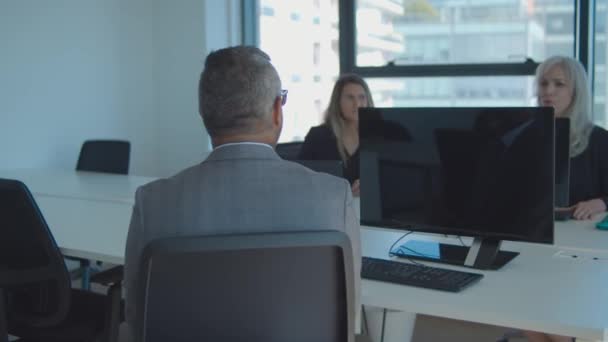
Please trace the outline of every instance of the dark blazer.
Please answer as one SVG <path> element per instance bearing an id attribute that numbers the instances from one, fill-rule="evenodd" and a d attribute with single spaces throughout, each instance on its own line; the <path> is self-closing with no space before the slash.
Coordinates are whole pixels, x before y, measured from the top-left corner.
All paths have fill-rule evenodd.
<path id="1" fill-rule="evenodd" d="M 591 134 L 588 147 L 579 155 L 571 159 L 570 186 L 570 205 L 574 205 L 582 201 L 598 198 L 603 199 L 608 208 L 608 131 L 602 128 L 595 126 Z"/>
<path id="2" fill-rule="evenodd" d="M 329 126 L 325 124 L 313 127 L 312 127 L 307 134 L 299 154 L 298 159 L 303 160 L 341 160 L 337 145 L 336 138 Z M 355 180 L 359 179 L 359 149 L 352 155 L 348 157 L 344 167 L 344 177 L 352 184 Z"/>

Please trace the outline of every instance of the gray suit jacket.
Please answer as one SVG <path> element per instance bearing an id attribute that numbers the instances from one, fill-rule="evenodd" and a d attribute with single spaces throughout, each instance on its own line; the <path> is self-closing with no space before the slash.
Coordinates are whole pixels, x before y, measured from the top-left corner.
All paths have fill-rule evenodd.
<path id="1" fill-rule="evenodd" d="M 187 169 L 170 178 L 158 180 L 140 187 L 137 191 L 127 241 L 125 257 L 126 320 L 128 325 L 135 320 L 135 300 L 134 296 L 139 262 L 143 247 L 152 240 L 165 237 L 227 233 L 267 232 L 317 230 L 337 230 L 346 232 L 351 239 L 355 264 L 355 308 L 359 308 L 359 279 L 361 258 L 359 222 L 355 215 L 350 187 L 345 180 L 327 174 L 315 172 L 296 163 L 282 160 L 269 146 L 250 144 L 237 144 L 220 147 L 214 150 L 206 160 L 200 164 Z"/>

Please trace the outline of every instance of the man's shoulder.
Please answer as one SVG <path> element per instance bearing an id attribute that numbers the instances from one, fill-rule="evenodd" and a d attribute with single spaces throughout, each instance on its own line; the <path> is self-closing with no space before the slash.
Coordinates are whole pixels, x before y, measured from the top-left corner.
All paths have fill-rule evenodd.
<path id="1" fill-rule="evenodd" d="M 349 183 L 344 179 L 322 172 L 315 171 L 295 162 L 278 159 L 276 160 L 261 160 L 253 166 L 248 165 L 246 169 L 247 174 L 242 174 L 242 178 L 261 185 L 268 181 L 267 189 L 276 189 L 278 198 L 284 192 L 301 196 L 306 198 L 343 200 L 346 193 L 350 193 Z M 225 186 L 221 186 L 213 179 L 220 179 L 224 173 L 222 170 L 217 171 L 211 163 L 204 162 L 198 165 L 188 168 L 170 177 L 156 180 L 140 187 L 137 192 L 137 200 L 145 202 L 156 207 L 165 202 L 183 198 L 185 194 L 195 191 L 201 191 L 210 193 L 238 191 L 247 191 L 250 187 L 235 178 L 228 184 L 221 182 Z M 238 169 L 235 164 L 231 168 L 231 177 L 240 177 Z M 265 175 L 258 177 L 251 177 L 252 174 Z M 243 160 L 244 164 L 251 161 Z M 271 181 L 267 176 L 273 177 Z"/>
<path id="2" fill-rule="evenodd" d="M 311 169 L 301 164 L 296 162 L 283 160 L 277 165 L 284 169 L 286 175 L 300 178 L 313 180 L 315 181 L 338 185 L 348 185 L 348 182 L 344 179 L 330 174 L 325 172 L 318 172 Z"/>
<path id="3" fill-rule="evenodd" d="M 145 196 L 149 194 L 153 194 L 157 195 L 175 188 L 180 184 L 188 182 L 188 180 L 193 178 L 198 171 L 197 171 L 201 166 L 201 164 L 197 164 L 180 171 L 174 175 L 166 178 L 161 178 L 140 186 L 137 191 L 140 196 Z"/>

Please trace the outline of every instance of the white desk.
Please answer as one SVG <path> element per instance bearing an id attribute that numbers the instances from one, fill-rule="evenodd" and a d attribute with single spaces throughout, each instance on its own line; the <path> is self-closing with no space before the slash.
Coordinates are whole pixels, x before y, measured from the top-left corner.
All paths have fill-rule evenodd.
<path id="1" fill-rule="evenodd" d="M 134 202 L 134 196 L 136 189 L 140 186 L 156 179 L 151 177 L 145 177 L 129 175 L 120 175 L 103 173 L 87 172 L 77 172 L 69 170 L 46 170 L 17 169 L 13 170 L 0 170 L 0 177 L 20 180 L 26 184 L 32 193 L 38 196 L 42 195 L 46 196 L 92 200 L 121 202 L 132 205 Z"/>
<path id="2" fill-rule="evenodd" d="M 364 280 L 362 284 L 362 302 L 367 305 L 436 316 L 547 332 L 595 340 L 608 339 L 608 261 L 608 232 L 594 230 L 591 222 L 569 222 L 556 224 L 556 246 L 537 245 L 522 243 L 505 243 L 505 248 L 522 252 L 519 256 L 499 271 L 481 272 L 486 275 L 481 282 L 457 294 Z M 124 249 L 135 188 L 154 179 L 141 177 L 75 173 L 71 172 L 0 171 L 0 177 L 21 179 L 30 187 L 61 249 L 66 255 L 93 259 L 120 264 L 124 262 Z M 386 257 L 389 247 L 402 233 L 362 228 L 363 256 Z M 605 252 L 606 259 L 595 261 L 585 258 L 575 259 L 555 256 L 561 252 L 574 251 L 560 246 L 570 246 L 591 251 L 596 255 Z M 430 234 L 415 238 L 433 238 Z"/>
<path id="3" fill-rule="evenodd" d="M 481 323 L 541 331 L 593 340 L 608 339 L 608 291 L 605 286 L 608 282 L 608 252 L 603 252 L 604 260 L 576 259 L 555 256 L 561 249 L 551 246 L 523 244 L 513 244 L 509 245 L 510 249 L 522 253 L 499 271 L 471 271 L 483 273 L 485 277 L 478 283 L 457 294 L 366 280 L 362 284 L 362 302 L 367 305 Z M 378 230 L 362 229 L 362 255 L 386 258 L 389 246 L 403 234 Z M 464 269 L 445 265 L 437 265 L 444 268 Z"/>
<path id="4" fill-rule="evenodd" d="M 69 256 L 120 264 L 124 263 L 124 251 L 135 191 L 140 186 L 154 180 L 156 178 L 85 172 L 77 172 L 69 170 L 25 170 L 0 170 L 0 177 L 20 180 L 26 184 L 36 200 L 63 254 Z"/>
<path id="5" fill-rule="evenodd" d="M 592 251 L 595 250 L 608 251 L 608 231 L 600 230 L 596 228 L 596 222 L 603 218 L 605 214 L 601 214 L 592 221 L 577 221 L 573 220 L 562 222 L 556 222 L 555 227 L 555 245 L 559 247 L 566 247 L 576 249 Z"/>
<path id="6" fill-rule="evenodd" d="M 123 264 L 128 229 L 132 212 L 132 204 L 118 201 L 102 201 L 57 197 L 34 194 L 37 203 L 50 228 L 61 251 L 66 256 L 101 261 L 116 264 Z"/>

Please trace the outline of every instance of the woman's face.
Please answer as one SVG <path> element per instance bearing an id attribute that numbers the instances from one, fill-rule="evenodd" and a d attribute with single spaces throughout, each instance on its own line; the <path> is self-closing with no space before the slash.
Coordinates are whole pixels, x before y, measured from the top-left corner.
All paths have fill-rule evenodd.
<path id="1" fill-rule="evenodd" d="M 361 85 L 354 83 L 347 83 L 342 90 L 340 98 L 340 108 L 342 116 L 345 121 L 352 122 L 358 122 L 358 107 L 368 107 L 368 101 L 367 96 L 364 89 Z"/>
<path id="2" fill-rule="evenodd" d="M 566 115 L 565 112 L 572 102 L 573 96 L 573 87 L 571 81 L 568 80 L 561 66 L 555 65 L 546 71 L 542 76 L 539 83 L 538 94 L 538 100 L 540 105 L 545 106 L 549 106 L 554 108 L 556 117 L 561 117 Z"/>

